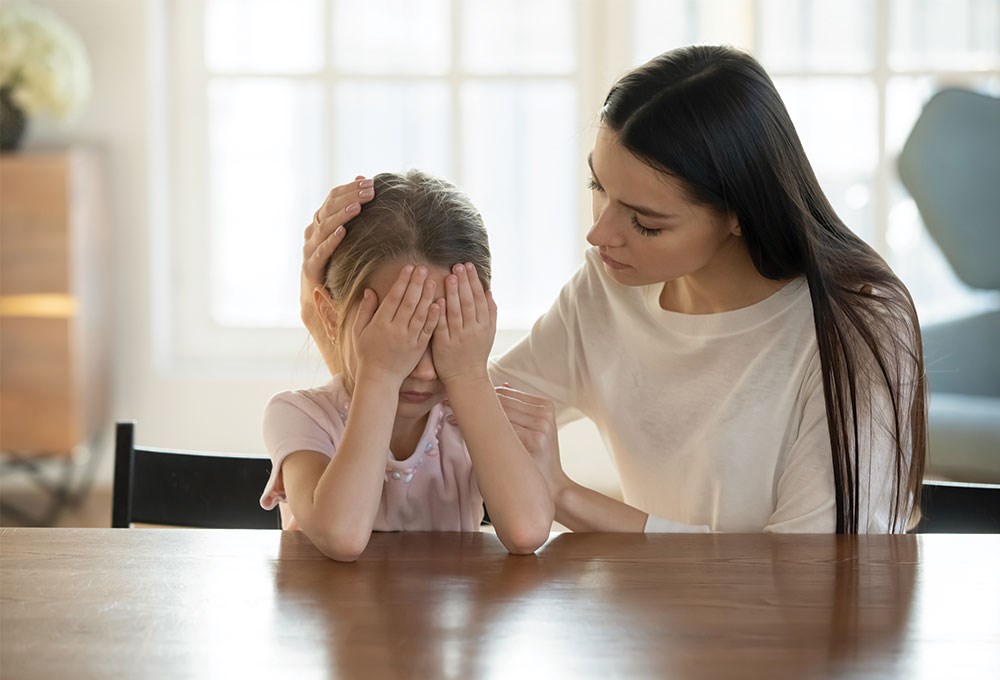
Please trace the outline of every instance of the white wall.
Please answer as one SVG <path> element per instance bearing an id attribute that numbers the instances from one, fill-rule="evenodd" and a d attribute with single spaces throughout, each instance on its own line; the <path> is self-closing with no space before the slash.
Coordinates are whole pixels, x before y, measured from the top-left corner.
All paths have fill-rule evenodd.
<path id="1" fill-rule="evenodd" d="M 163 254 L 159 244 L 170 222 L 157 219 L 159 207 L 170 203 L 155 180 L 162 121 L 156 78 L 151 76 L 150 22 L 160 21 L 161 0 L 39 0 L 35 3 L 52 8 L 81 34 L 89 53 L 93 75 L 93 97 L 89 107 L 71 129 L 44 121 L 31 121 L 25 145 L 26 149 L 54 147 L 74 143 L 92 143 L 105 151 L 109 173 L 110 200 L 114 249 L 115 355 L 113 418 L 138 421 L 137 437 L 143 444 L 198 449 L 263 452 L 260 431 L 262 409 L 269 396 L 279 390 L 303 386 L 303 375 L 318 375 L 322 367 L 316 351 L 303 354 L 300 365 L 290 368 L 287 380 L 263 379 L 250 374 L 233 380 L 174 374 L 154 362 L 155 276 Z M 610 492 L 617 488 L 617 477 L 591 423 L 575 423 L 562 431 L 561 442 L 568 473 L 582 483 Z"/>

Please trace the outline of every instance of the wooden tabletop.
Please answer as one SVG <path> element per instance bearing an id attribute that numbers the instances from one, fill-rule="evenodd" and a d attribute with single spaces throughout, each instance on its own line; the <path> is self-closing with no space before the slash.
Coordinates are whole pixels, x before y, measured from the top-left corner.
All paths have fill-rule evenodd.
<path id="1" fill-rule="evenodd" d="M 818 678 L 823 677 L 1000 678 L 1000 536 L 838 536 L 557 534 L 533 557 L 508 556 L 493 534 L 376 534 L 357 564 L 339 564 L 324 558 L 299 532 L 160 529 L 1 529 L 0 534 L 0 677 L 14 679 L 63 678 L 295 678 Z"/>

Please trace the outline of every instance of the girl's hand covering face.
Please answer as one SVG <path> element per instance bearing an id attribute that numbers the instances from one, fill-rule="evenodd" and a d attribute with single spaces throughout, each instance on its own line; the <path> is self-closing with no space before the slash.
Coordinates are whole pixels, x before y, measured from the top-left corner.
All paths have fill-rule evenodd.
<path id="1" fill-rule="evenodd" d="M 357 357 L 359 373 L 373 379 L 385 379 L 401 383 L 413 370 L 424 353 L 439 321 L 441 306 L 435 300 L 435 282 L 428 279 L 428 268 L 405 265 L 385 297 L 378 305 L 377 295 L 371 289 L 366 289 L 353 324 L 354 347 Z"/>
<path id="2" fill-rule="evenodd" d="M 446 384 L 450 381 L 466 378 L 488 378 L 487 360 L 495 338 L 497 308 L 490 292 L 484 289 L 473 264 L 456 264 L 452 269 L 452 274 L 445 278 L 445 296 L 443 300 L 444 312 L 438 319 L 431 346 L 436 370 L 439 379 Z"/>

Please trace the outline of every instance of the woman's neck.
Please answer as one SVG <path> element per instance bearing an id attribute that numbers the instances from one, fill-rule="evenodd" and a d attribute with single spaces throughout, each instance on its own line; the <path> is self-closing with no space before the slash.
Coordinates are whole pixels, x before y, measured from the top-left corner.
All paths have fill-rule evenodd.
<path id="1" fill-rule="evenodd" d="M 777 280 L 768 279 L 757 271 L 741 241 L 734 238 L 704 267 L 696 272 L 664 283 L 659 298 L 660 307 L 665 310 L 688 314 L 709 314 L 731 311 L 753 305 L 769 297 L 788 283 L 791 279 Z"/>

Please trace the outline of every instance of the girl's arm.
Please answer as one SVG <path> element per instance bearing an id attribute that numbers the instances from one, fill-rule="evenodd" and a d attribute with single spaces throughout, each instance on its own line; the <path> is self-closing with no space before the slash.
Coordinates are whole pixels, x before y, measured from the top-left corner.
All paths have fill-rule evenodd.
<path id="1" fill-rule="evenodd" d="M 499 539 L 510 552 L 520 554 L 532 553 L 548 539 L 553 518 L 554 508 L 544 479 L 507 419 L 496 396 L 487 371 L 487 359 L 495 336 L 496 306 L 489 294 L 485 292 L 472 264 L 458 264 L 445 281 L 445 312 L 439 319 L 432 343 L 433 356 L 438 377 L 446 387 L 449 401 L 469 450 L 479 487 Z"/>
<path id="2" fill-rule="evenodd" d="M 317 288 L 324 292 L 323 277 L 332 254 L 343 240 L 346 232 L 345 224 L 360 212 L 361 205 L 371 200 L 374 196 L 373 179 L 357 176 L 354 182 L 338 186 L 332 189 L 304 233 L 303 260 L 300 278 L 300 312 L 303 323 L 317 345 L 323 358 L 331 373 L 335 374 L 341 371 L 337 354 L 326 333 L 314 301 L 314 292 Z"/>
<path id="3" fill-rule="evenodd" d="M 649 516 L 645 512 L 576 483 L 568 477 L 562 467 L 559 452 L 555 411 L 551 401 L 506 387 L 497 387 L 496 394 L 516 434 L 530 450 L 546 482 L 555 507 L 555 520 L 573 531 L 644 532 Z"/>
<path id="4" fill-rule="evenodd" d="M 286 495 L 292 511 L 305 533 L 324 554 L 338 561 L 353 561 L 363 552 L 370 538 L 381 499 L 386 460 L 402 382 L 419 360 L 438 322 L 439 308 L 434 302 L 434 282 L 426 280 L 427 269 L 407 266 L 401 272 L 386 298 L 376 309 L 377 299 L 373 292 L 366 291 L 353 325 L 358 364 L 351 406 L 344 434 L 335 456 L 331 460 L 316 452 L 297 452 L 290 455 L 283 465 Z"/>

